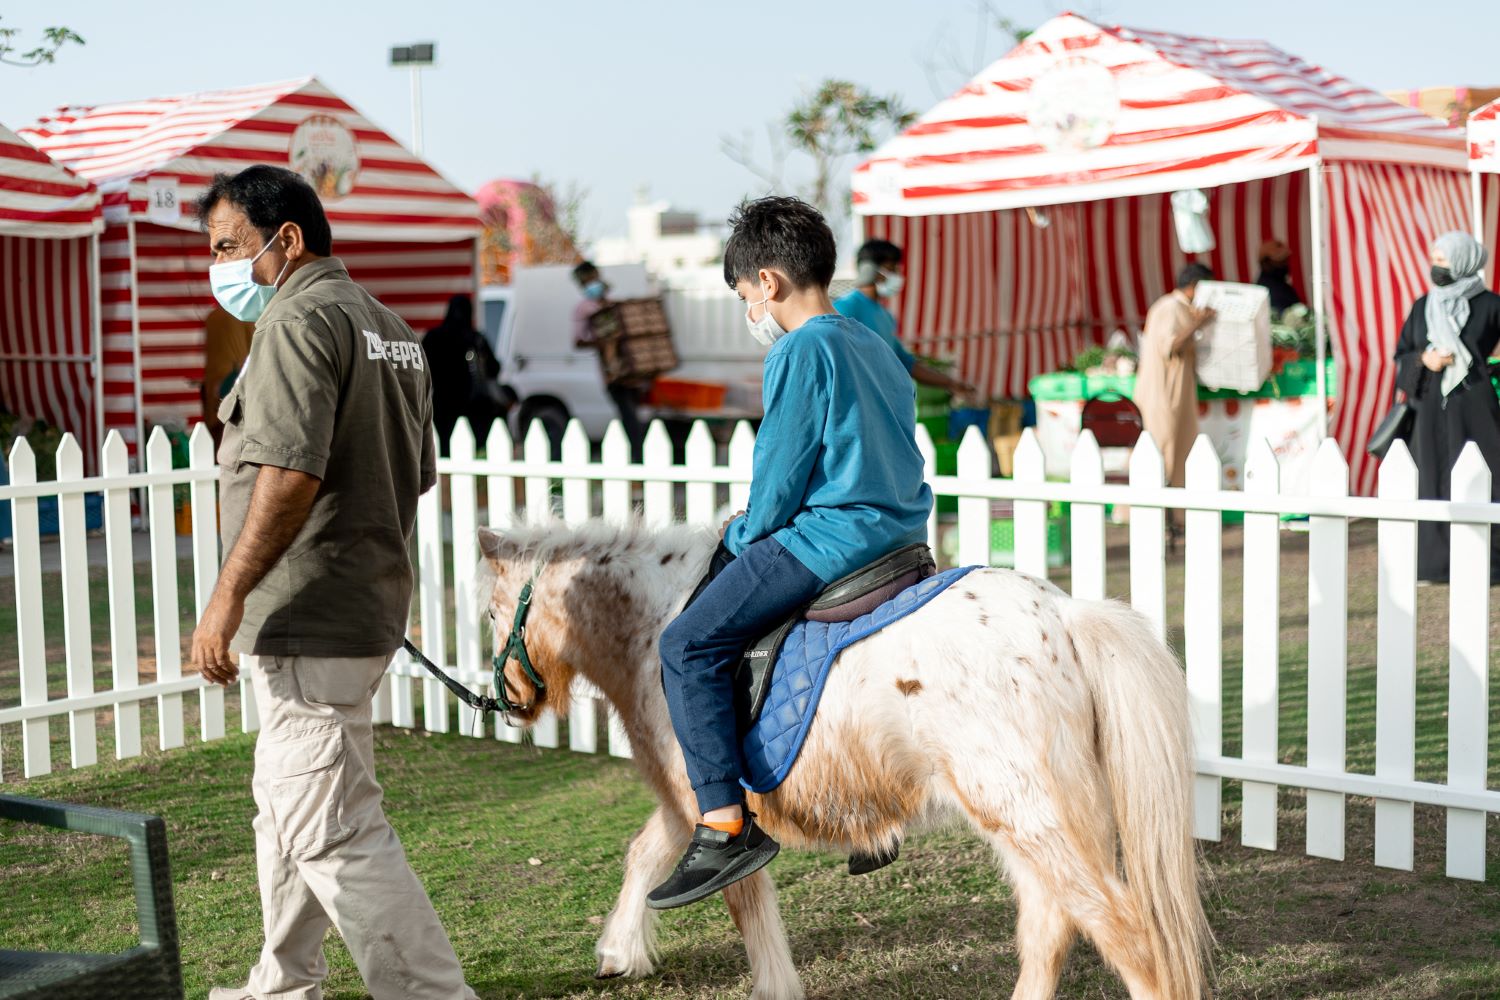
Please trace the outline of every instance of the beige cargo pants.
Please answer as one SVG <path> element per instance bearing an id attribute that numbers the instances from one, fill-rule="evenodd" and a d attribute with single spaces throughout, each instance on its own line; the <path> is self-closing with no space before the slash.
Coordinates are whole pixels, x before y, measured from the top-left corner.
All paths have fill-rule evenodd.
<path id="1" fill-rule="evenodd" d="M 322 944 L 330 924 L 341 934 L 374 1000 L 475 1000 L 443 928 L 382 809 L 382 789 L 375 779 L 371 702 L 390 657 L 349 658 L 242 656 L 239 665 L 251 677 L 262 726 L 256 743 L 253 791 L 258 810 L 254 823 L 265 942 L 258 964 L 252 969 L 246 989 L 259 1000 L 319 1000 L 327 968 Z"/>

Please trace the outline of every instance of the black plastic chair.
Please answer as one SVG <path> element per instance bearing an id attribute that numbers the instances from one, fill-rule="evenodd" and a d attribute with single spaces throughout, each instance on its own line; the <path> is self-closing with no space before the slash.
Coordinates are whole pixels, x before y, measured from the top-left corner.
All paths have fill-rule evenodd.
<path id="1" fill-rule="evenodd" d="M 184 994 L 164 820 L 156 816 L 10 796 L 0 796 L 0 818 L 43 825 L 83 833 L 117 837 L 129 841 L 141 945 L 119 954 L 0 951 L 0 1000 L 181 1000 Z"/>

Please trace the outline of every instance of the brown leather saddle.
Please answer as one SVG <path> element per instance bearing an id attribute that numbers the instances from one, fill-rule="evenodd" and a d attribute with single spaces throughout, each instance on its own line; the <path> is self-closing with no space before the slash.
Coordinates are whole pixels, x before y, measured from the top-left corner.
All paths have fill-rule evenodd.
<path id="1" fill-rule="evenodd" d="M 849 622 L 867 614 L 934 573 L 936 569 L 934 558 L 926 543 L 916 543 L 896 550 L 831 584 L 810 604 L 792 615 L 775 629 L 747 648 L 734 675 L 736 717 L 741 734 L 746 733 L 759 717 L 766 698 L 781 649 L 792 629 L 804 620 L 824 623 Z M 692 604 L 707 586 L 735 558 L 721 543 L 711 560 L 708 570 L 687 603 Z"/>

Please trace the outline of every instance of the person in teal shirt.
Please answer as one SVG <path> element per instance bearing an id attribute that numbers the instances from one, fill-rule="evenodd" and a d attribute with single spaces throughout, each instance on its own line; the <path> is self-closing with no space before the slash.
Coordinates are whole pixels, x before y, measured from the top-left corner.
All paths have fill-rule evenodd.
<path id="1" fill-rule="evenodd" d="M 891 242 L 872 238 L 858 249 L 856 260 L 857 270 L 856 287 L 833 302 L 840 314 L 860 322 L 875 332 L 890 346 L 913 380 L 921 384 L 944 389 L 958 396 L 971 397 L 978 393 L 972 384 L 950 376 L 918 360 L 902 343 L 897 334 L 897 320 L 881 300 L 889 300 L 899 293 L 904 283 L 902 249 Z"/>
<path id="2" fill-rule="evenodd" d="M 671 875 L 647 895 L 648 906 L 662 910 L 702 900 L 767 865 L 780 848 L 746 811 L 732 677 L 745 648 L 810 603 L 828 584 L 903 546 L 924 541 L 933 500 L 915 439 L 915 406 L 907 371 L 871 328 L 837 313 L 828 293 L 837 257 L 833 234 L 819 211 L 797 198 L 771 197 L 743 204 L 733 217 L 724 257 L 724 278 L 746 304 L 750 335 L 769 348 L 764 367 L 764 417 L 756 439 L 748 508 L 726 523 L 722 538 L 728 560 L 667 627 L 659 643 L 663 689 L 701 816 L 686 852 Z"/>

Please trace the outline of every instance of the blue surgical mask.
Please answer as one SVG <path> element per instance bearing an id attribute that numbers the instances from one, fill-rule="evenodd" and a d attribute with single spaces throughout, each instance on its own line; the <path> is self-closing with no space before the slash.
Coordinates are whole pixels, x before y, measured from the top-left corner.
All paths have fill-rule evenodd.
<path id="1" fill-rule="evenodd" d="M 588 299 L 597 301 L 603 299 L 606 291 L 606 286 L 604 282 L 598 278 L 584 285 L 583 292 Z"/>
<path id="2" fill-rule="evenodd" d="M 252 274 L 253 265 L 275 241 L 274 235 L 253 258 L 211 265 L 209 272 L 211 288 L 216 299 L 224 309 L 237 319 L 248 322 L 257 321 L 277 291 L 282 278 L 290 264 L 289 258 L 272 285 L 262 285 L 255 281 Z"/>

